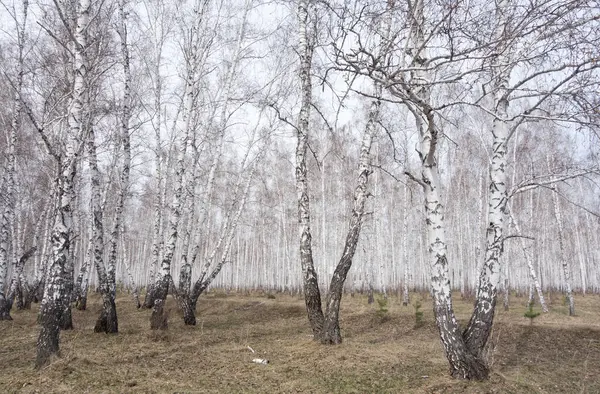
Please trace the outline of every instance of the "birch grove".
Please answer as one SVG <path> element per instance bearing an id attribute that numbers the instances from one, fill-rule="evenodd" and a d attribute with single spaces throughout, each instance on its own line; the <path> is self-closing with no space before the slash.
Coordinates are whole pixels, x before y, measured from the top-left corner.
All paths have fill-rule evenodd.
<path id="1" fill-rule="evenodd" d="M 0 320 L 11 320 L 10 312 L 12 300 L 6 300 L 5 291 L 9 261 L 9 246 L 11 242 L 10 228 L 13 224 L 15 215 L 15 192 L 14 188 L 16 172 L 16 161 L 15 152 L 18 135 L 21 130 L 23 112 L 22 107 L 22 100 L 24 69 L 24 58 L 28 5 L 28 1 L 23 1 L 18 9 L 16 4 L 12 9 L 11 15 L 15 23 L 17 39 L 17 59 L 16 80 L 12 84 L 14 89 L 12 114 L 6 149 L 7 155 L 7 162 L 3 173 L 2 184 L 5 189 L 4 202 L 0 219 Z M 11 248 L 15 249 L 17 245 L 13 244 Z"/>
<path id="2" fill-rule="evenodd" d="M 5 28 L 0 35 L 2 153 L 0 188 L 0 320 L 11 320 L 11 308 L 25 309 L 33 302 L 41 302 L 36 367 L 44 367 L 59 350 L 60 329 L 82 329 L 70 312 L 73 305 L 86 314 L 87 297 L 98 290 L 102 304 L 95 331 L 118 334 L 118 297 L 123 290 L 134 292 L 133 302 L 152 310 L 151 329 L 168 329 L 167 301 L 172 294 L 185 325 L 196 325 L 199 298 L 212 290 L 282 292 L 303 295 L 313 339 L 328 346 L 342 344 L 341 310 L 345 294 L 368 293 L 371 300 L 399 297 L 405 307 L 419 300 L 411 292 L 429 292 L 438 332 L 452 377 L 483 380 L 490 374 L 490 343 L 501 289 L 507 309 L 511 293 L 536 295 L 544 313 L 558 307 L 550 301 L 557 292 L 566 295 L 565 310 L 576 319 L 573 295 L 600 292 L 599 106 L 600 66 L 599 9 L 594 2 L 555 0 L 439 3 L 427 0 L 333 1 L 298 0 L 286 2 L 202 0 L 165 1 L 1 0 Z M 473 302 L 471 315 L 461 325 L 454 313 L 456 295 Z"/>

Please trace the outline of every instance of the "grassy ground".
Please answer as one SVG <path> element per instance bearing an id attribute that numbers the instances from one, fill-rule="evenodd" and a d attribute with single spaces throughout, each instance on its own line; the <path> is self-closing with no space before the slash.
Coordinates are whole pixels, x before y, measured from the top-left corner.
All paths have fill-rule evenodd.
<path id="1" fill-rule="evenodd" d="M 35 322 L 37 309 L 12 313 L 13 322 L 0 322 L 0 392 L 47 393 L 60 392 L 155 393 L 234 393 L 239 392 L 284 393 L 600 393 L 600 296 L 592 295 L 575 299 L 578 316 L 570 318 L 560 296 L 552 297 L 551 312 L 536 318 L 532 323 L 523 316 L 525 299 L 513 298 L 510 312 L 499 310 L 494 333 L 493 370 L 490 380 L 482 383 L 457 381 L 448 377 L 447 366 L 433 321 L 431 301 L 418 294 L 413 295 L 413 305 L 404 308 L 396 297 L 390 297 L 386 312 L 378 312 L 379 304 L 368 305 L 364 296 L 344 297 L 341 323 L 344 342 L 341 346 L 322 346 L 312 341 L 302 299 L 276 294 L 275 299 L 262 295 L 228 295 L 215 291 L 200 299 L 198 306 L 198 326 L 186 327 L 173 301 L 169 300 L 169 329 L 163 333 L 149 330 L 149 310 L 135 310 L 132 300 L 124 296 L 117 299 L 120 333 L 116 335 L 96 334 L 92 330 L 100 308 L 100 300 L 95 296 L 89 299 L 87 312 L 74 311 L 75 330 L 61 333 L 61 356 L 41 371 L 34 370 L 35 344 L 39 329 Z M 466 322 L 472 303 L 456 296 L 455 309 L 461 321 Z M 415 300 L 422 300 L 423 325 L 415 329 Z M 268 358 L 269 365 L 252 364 L 252 358 Z"/>

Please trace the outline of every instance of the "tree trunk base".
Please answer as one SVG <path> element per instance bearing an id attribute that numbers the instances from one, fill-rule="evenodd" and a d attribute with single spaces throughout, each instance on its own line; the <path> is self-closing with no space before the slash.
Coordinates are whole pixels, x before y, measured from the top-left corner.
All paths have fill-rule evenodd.
<path id="1" fill-rule="evenodd" d="M 450 367 L 451 371 L 450 372 L 451 376 L 458 379 L 481 381 L 487 380 L 489 377 L 489 370 L 483 361 L 476 358 L 471 355 L 468 355 L 461 360 Z"/>
<path id="2" fill-rule="evenodd" d="M 368 304 L 370 305 L 374 303 L 374 293 L 372 288 L 369 288 L 368 295 Z"/>
<path id="3" fill-rule="evenodd" d="M 48 364 L 53 356 L 58 356 L 59 354 L 60 316 L 56 316 L 60 311 L 61 306 L 48 305 L 42 312 L 39 317 L 39 321 L 41 325 L 40 333 L 37 342 L 37 353 L 35 365 L 35 368 L 38 369 Z"/>
<path id="4" fill-rule="evenodd" d="M 10 315 L 10 309 L 11 304 L 3 297 L 0 297 L 0 321 L 4 320 L 5 321 L 13 320 L 11 316 Z"/>
<path id="5" fill-rule="evenodd" d="M 62 330 L 73 330 L 74 328 L 70 304 L 66 307 L 65 307 L 61 315 L 61 317 L 59 323 L 59 328 Z"/>
<path id="6" fill-rule="evenodd" d="M 31 303 L 32 299 L 31 294 L 31 289 L 26 283 L 22 288 L 21 296 L 20 300 L 21 300 L 20 304 L 21 304 L 19 309 L 22 310 L 30 310 L 31 308 Z"/>
<path id="7" fill-rule="evenodd" d="M 133 296 L 134 300 L 136 304 L 136 308 L 139 309 L 143 306 L 142 305 L 140 301 L 139 295 L 137 287 L 134 289 Z"/>
<path id="8" fill-rule="evenodd" d="M 103 332 L 109 334 L 114 334 L 118 333 L 118 322 L 115 302 L 113 298 L 109 295 L 104 295 L 103 309 L 100 315 L 97 320 L 94 330 L 96 332 Z"/>
<path id="9" fill-rule="evenodd" d="M 164 309 L 164 301 L 160 299 L 156 299 L 154 302 L 154 305 L 150 321 L 152 330 L 164 330 L 168 329 L 168 313 Z"/>
<path id="10" fill-rule="evenodd" d="M 181 302 L 181 306 L 183 310 L 183 317 L 185 325 L 190 325 L 195 326 L 196 324 L 195 310 L 196 306 L 196 302 L 193 302 L 188 296 L 184 295 Z"/>
<path id="11" fill-rule="evenodd" d="M 81 294 L 83 295 L 79 295 L 75 302 L 75 305 L 76 309 L 81 311 L 85 311 L 87 307 L 87 294 Z"/>
<path id="12" fill-rule="evenodd" d="M 342 343 L 342 339 L 339 327 L 337 324 L 333 325 L 326 324 L 325 322 L 325 326 L 321 335 L 320 343 L 326 345 L 338 345 Z"/>
<path id="13" fill-rule="evenodd" d="M 152 285 L 148 287 L 145 297 L 143 305 L 143 307 L 149 309 L 153 308 L 156 297 L 155 287 L 156 286 Z"/>

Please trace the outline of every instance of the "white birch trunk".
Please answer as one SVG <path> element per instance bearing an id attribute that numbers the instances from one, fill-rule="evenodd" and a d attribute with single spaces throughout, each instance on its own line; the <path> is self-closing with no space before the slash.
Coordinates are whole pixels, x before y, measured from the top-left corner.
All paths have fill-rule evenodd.
<path id="1" fill-rule="evenodd" d="M 491 132 L 493 137 L 492 155 L 489 171 L 489 179 L 485 261 L 479 273 L 479 280 L 476 292 L 476 299 L 473 311 L 468 325 L 463 334 L 469 351 L 482 357 L 492 330 L 500 278 L 500 259 L 503 249 L 507 197 L 507 155 L 509 132 L 507 122 L 509 101 L 507 88 L 511 68 L 508 64 L 509 60 L 504 51 L 506 43 L 505 34 L 508 24 L 509 0 L 502 0 L 496 7 L 496 29 L 493 36 L 499 43 L 492 70 L 492 77 L 494 93 L 495 115 Z"/>
<path id="2" fill-rule="evenodd" d="M 362 138 L 358 168 L 357 179 L 354 194 L 354 202 L 348 230 L 342 255 L 336 267 L 331 280 L 325 303 L 326 307 L 324 318 L 324 323 L 320 339 L 322 343 L 331 344 L 338 344 L 342 342 L 339 324 L 339 311 L 345 280 L 350 269 L 359 239 L 365 211 L 365 205 L 369 194 L 367 189 L 369 176 L 372 172 L 371 165 L 371 149 L 374 137 L 377 131 L 381 101 L 373 100 L 368 115 L 368 120 Z M 381 97 L 383 88 L 376 82 L 374 88 L 374 97 Z"/>
<path id="3" fill-rule="evenodd" d="M 0 215 L 0 320 L 12 320 L 10 313 L 10 306 L 5 297 L 5 291 L 8 269 L 10 236 L 9 231 L 14 222 L 15 186 L 15 175 L 16 163 L 15 148 L 18 136 L 21 130 L 22 103 L 21 98 L 23 84 L 24 70 L 24 56 L 26 32 L 26 26 L 28 11 L 28 1 L 24 0 L 23 3 L 21 24 L 16 20 L 17 36 L 17 74 L 13 103 L 10 131 L 7 150 L 8 164 L 6 171 L 3 175 L 2 184 L 4 185 L 5 195 L 4 205 L 1 209 Z M 14 250 L 16 245 L 12 245 Z"/>
<path id="4" fill-rule="evenodd" d="M 555 221 L 556 219 L 558 233 L 559 253 L 559 260 L 561 264 L 564 277 L 565 295 L 568 301 L 569 307 L 569 316 L 574 316 L 575 314 L 574 300 L 571 285 L 571 267 L 565 255 L 565 244 L 562 214 L 560 207 L 560 203 L 558 199 L 558 189 L 556 185 L 552 193 L 552 199 Z M 548 166 L 549 164 L 549 157 L 548 159 Z"/>
<path id="5" fill-rule="evenodd" d="M 299 71 L 299 77 L 301 85 L 301 103 L 297 126 L 296 165 L 295 171 L 298 212 L 299 252 L 302 271 L 305 302 L 309 320 L 315 339 L 318 339 L 323 327 L 324 318 L 321 303 L 321 298 L 317 275 L 313 261 L 311 225 L 310 202 L 308 187 L 306 159 L 310 121 L 310 109 L 312 101 L 312 83 L 311 78 L 312 60 L 314 49 L 315 32 L 311 29 L 310 9 L 312 5 L 310 0 L 298 0 L 297 6 L 298 36 L 298 53 L 300 58 Z"/>
<path id="6" fill-rule="evenodd" d="M 402 245 L 404 266 L 403 281 L 403 305 L 407 307 L 410 302 L 409 289 L 409 274 L 410 276 L 409 268 L 410 270 L 408 247 L 408 219 L 409 221 L 408 203 L 409 199 L 408 186 L 404 184 L 404 200 L 405 206 L 403 212 L 402 239 Z"/>
<path id="7" fill-rule="evenodd" d="M 114 333 L 118 332 L 116 309 L 114 301 L 114 293 L 112 293 L 109 272 L 106 268 L 104 261 L 104 234 L 102 194 L 100 185 L 101 179 L 101 175 L 98 168 L 94 128 L 90 126 L 88 132 L 88 149 L 89 165 L 91 181 L 91 196 L 92 228 L 91 246 L 94 264 L 98 277 L 98 283 L 103 299 L 103 308 L 96 324 L 95 331 L 99 332 Z"/>
<path id="8" fill-rule="evenodd" d="M 120 186 L 118 189 L 117 204 L 115 210 L 114 225 L 110 234 L 109 247 L 107 266 L 108 283 L 110 287 L 110 292 L 113 299 L 116 297 L 116 277 L 117 245 L 121 230 L 121 224 L 123 220 L 125 203 L 128 194 L 129 186 L 129 178 L 131 162 L 131 150 L 129 132 L 130 131 L 129 124 L 131 116 L 131 82 L 130 59 L 127 35 L 127 14 L 125 10 L 126 0 L 118 0 L 119 15 L 118 32 L 121 42 L 121 60 L 123 68 L 123 73 L 124 81 L 121 113 L 120 122 L 120 132 L 119 141 L 122 148 L 123 157 L 120 175 Z"/>
<path id="9" fill-rule="evenodd" d="M 90 0 L 80 0 L 76 11 L 77 19 L 71 42 L 74 55 L 73 69 L 74 73 L 73 90 L 71 96 L 67 115 L 68 133 L 64 154 L 56 156 L 59 174 L 58 181 L 58 191 L 59 207 L 56 213 L 54 227 L 52 231 L 52 261 L 49 269 L 42 302 L 40 316 L 41 329 L 37 344 L 37 352 L 36 367 L 41 367 L 47 363 L 52 355 L 57 353 L 59 349 L 59 324 L 64 328 L 72 324 L 70 317 L 70 304 L 71 296 L 68 282 L 73 283 L 73 262 L 70 255 L 70 244 L 72 237 L 72 203 L 74 199 L 74 193 L 73 189 L 77 166 L 78 157 L 82 146 L 83 118 L 85 113 L 86 79 L 87 72 L 86 57 L 87 38 L 90 7 Z M 70 321 L 63 321 L 66 314 Z"/>
<path id="10" fill-rule="evenodd" d="M 171 266 L 177 241 L 180 222 L 182 201 L 185 196 L 183 195 L 186 153 L 191 142 L 192 122 L 194 111 L 195 98 L 198 92 L 198 74 L 201 60 L 199 48 L 200 40 L 200 29 L 208 4 L 208 0 L 197 0 L 194 6 L 194 23 L 191 30 L 188 52 L 189 57 L 186 66 L 186 82 L 183 103 L 183 118 L 178 128 L 181 134 L 180 144 L 173 184 L 173 198 L 170 208 L 171 214 L 168 227 L 169 235 L 166 243 L 160 271 L 161 279 L 157 286 L 156 298 L 162 300 L 162 305 L 166 299 L 168 288 L 171 283 Z"/>
<path id="11" fill-rule="evenodd" d="M 211 207 L 213 191 L 216 175 L 221 159 L 225 140 L 227 124 L 229 116 L 229 106 L 239 65 L 242 58 L 243 42 L 246 36 L 247 25 L 248 21 L 248 14 L 252 4 L 252 0 L 246 0 L 242 17 L 242 22 L 236 36 L 236 44 L 233 57 L 225 75 L 221 108 L 218 127 L 217 144 L 211 164 L 204 192 L 200 206 L 200 212 L 196 226 L 197 230 L 203 230 L 205 235 L 210 232 L 210 220 L 208 220 Z M 192 265 L 194 265 L 200 250 L 203 232 L 197 231 L 194 241 L 194 247 L 192 253 Z M 210 43 L 203 43 L 207 47 L 202 48 L 198 48 L 198 60 L 205 62 Z M 207 258 L 209 249 L 207 243 L 205 243 L 204 258 Z M 201 62 L 201 67 L 205 64 Z"/>
<path id="12" fill-rule="evenodd" d="M 537 293 L 540 304 L 544 313 L 546 313 L 549 311 L 543 293 L 532 259 L 527 251 L 527 247 L 525 239 L 522 235 L 523 235 L 519 224 L 512 214 L 512 211 L 509 211 L 510 215 L 510 221 L 515 231 L 517 236 L 519 236 L 520 245 L 527 263 L 528 270 L 531 281 Z"/>
<path id="13" fill-rule="evenodd" d="M 407 93 L 413 104 L 409 107 L 413 113 L 420 140 L 419 153 L 421 161 L 421 177 L 419 181 L 424 190 L 427 237 L 427 245 L 431 275 L 431 290 L 435 317 L 446 356 L 450 364 L 451 375 L 458 378 L 479 380 L 487 378 L 488 372 L 487 368 L 477 356 L 469 352 L 461 334 L 452 306 L 452 298 L 447 257 L 447 246 L 445 232 L 444 212 L 445 208 L 440 195 L 441 187 L 437 158 L 438 131 L 430 103 L 431 97 L 429 82 L 433 80 L 433 75 L 427 70 L 429 66 L 425 38 L 425 21 L 423 0 L 412 2 L 411 51 L 415 71 L 411 72 L 413 88 Z"/>

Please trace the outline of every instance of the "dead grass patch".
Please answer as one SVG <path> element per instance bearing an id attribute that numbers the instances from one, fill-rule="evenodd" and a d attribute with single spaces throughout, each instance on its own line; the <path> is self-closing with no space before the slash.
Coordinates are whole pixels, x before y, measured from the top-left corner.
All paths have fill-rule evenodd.
<path id="1" fill-rule="evenodd" d="M 272 298 L 265 294 L 239 295 L 213 292 L 199 300 L 197 311 L 198 324 L 194 327 L 185 326 L 174 302 L 168 299 L 169 330 L 155 333 L 149 329 L 150 310 L 137 310 L 128 296 L 117 299 L 120 334 L 114 335 L 93 332 L 94 323 L 100 311 L 100 300 L 94 296 L 90 298 L 88 311 L 74 311 L 75 330 L 61 333 L 61 356 L 39 372 L 33 369 L 38 328 L 36 321 L 37 310 L 13 312 L 13 321 L 0 323 L 3 335 L 0 339 L 0 391 L 30 393 L 90 392 L 95 393 L 232 393 L 239 392 L 364 393 L 517 393 L 600 392 L 600 296 L 576 297 L 577 317 L 570 317 L 563 313 L 560 302 L 552 304 L 550 313 L 536 318 L 532 325 L 524 316 L 526 299 L 513 297 L 511 311 L 499 311 L 494 332 L 493 371 L 490 380 L 482 383 L 457 381 L 448 377 L 447 366 L 437 334 L 429 300 L 422 300 L 423 326 L 415 329 L 415 305 L 403 307 L 399 299 L 390 296 L 384 319 L 376 304 L 368 305 L 364 296 L 345 297 L 342 305 L 341 324 L 344 343 L 340 346 L 322 346 L 312 340 L 302 299 L 279 294 Z M 473 302 L 455 297 L 455 310 L 461 321 L 467 321 Z M 252 358 L 266 358 L 271 362 L 267 365 L 252 364 Z"/>

